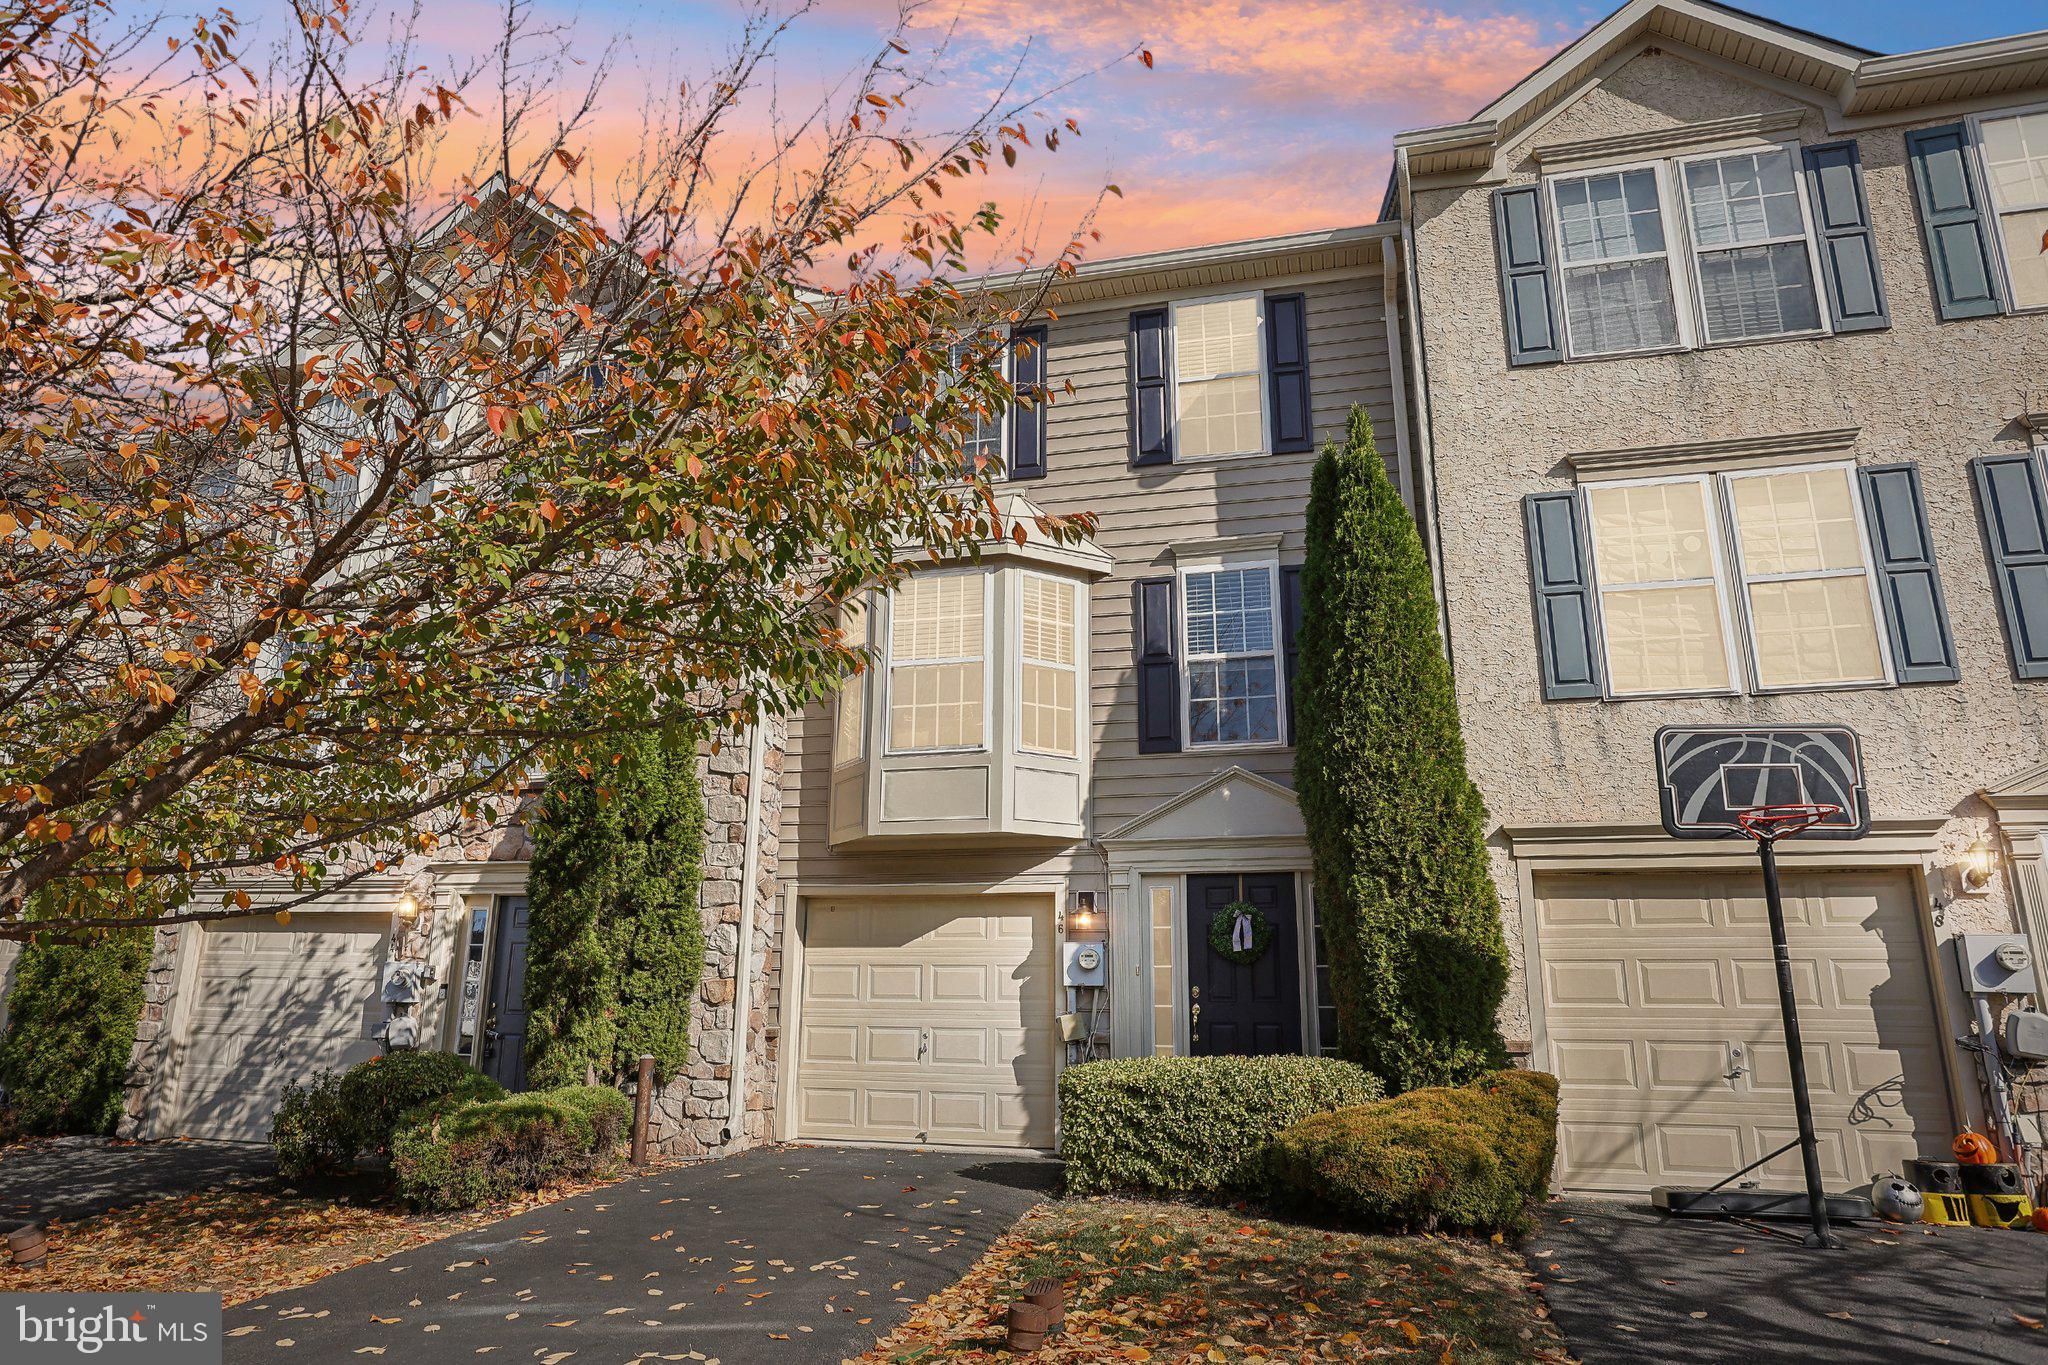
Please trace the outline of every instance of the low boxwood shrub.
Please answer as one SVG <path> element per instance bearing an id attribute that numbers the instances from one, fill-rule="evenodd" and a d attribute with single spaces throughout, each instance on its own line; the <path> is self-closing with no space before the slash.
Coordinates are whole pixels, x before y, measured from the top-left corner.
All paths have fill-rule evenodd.
<path id="1" fill-rule="evenodd" d="M 288 1178 L 346 1175 L 365 1159 L 380 1161 L 388 1158 L 394 1132 L 416 1111 L 427 1105 L 499 1099 L 507 1094 L 503 1087 L 450 1053 L 402 1051 L 364 1061 L 344 1072 L 323 1075 L 289 1086 L 273 1120 L 271 1139 L 280 1172 Z"/>
<path id="2" fill-rule="evenodd" d="M 1556 1148 L 1557 1081 L 1549 1074 L 1511 1069 L 1490 1074 L 1462 1087 L 1416 1089 L 1385 1101 L 1307 1117 L 1278 1135 L 1269 1148 L 1268 1166 L 1274 1192 L 1280 1201 L 1387 1230 L 1521 1231 L 1527 1227 L 1529 1206 L 1545 1191 Z"/>
<path id="3" fill-rule="evenodd" d="M 621 1092 L 604 1086 L 569 1086 L 478 1102 L 442 1101 L 415 1112 L 391 1139 L 392 1162 L 399 1194 L 420 1209 L 464 1209 L 539 1188 L 554 1180 L 589 1173 L 609 1164 L 631 1117 L 631 1104 Z"/>
<path id="4" fill-rule="evenodd" d="M 1257 1057 L 1155 1057 L 1099 1061 L 1068 1068 L 1059 1081 L 1061 1140 L 1069 1194 L 1093 1194 L 1123 1191 L 1192 1197 L 1259 1196 L 1266 1191 L 1265 1147 L 1273 1134 L 1311 1115 L 1378 1098 L 1379 1083 L 1361 1068 L 1335 1059 L 1288 1056 Z"/>

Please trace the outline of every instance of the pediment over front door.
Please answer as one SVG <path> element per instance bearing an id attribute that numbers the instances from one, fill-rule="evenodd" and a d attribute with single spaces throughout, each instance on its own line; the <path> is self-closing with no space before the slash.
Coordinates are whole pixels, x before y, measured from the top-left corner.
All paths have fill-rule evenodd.
<path id="1" fill-rule="evenodd" d="M 1295 792 L 1279 782 L 1233 765 L 1102 837 L 1101 842 L 1110 847 L 1192 843 L 1300 841 L 1306 836 Z"/>

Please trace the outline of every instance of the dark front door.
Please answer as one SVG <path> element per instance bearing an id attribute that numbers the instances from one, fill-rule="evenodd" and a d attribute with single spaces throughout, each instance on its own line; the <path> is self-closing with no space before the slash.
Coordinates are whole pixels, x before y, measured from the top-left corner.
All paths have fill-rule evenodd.
<path id="1" fill-rule="evenodd" d="M 485 1018 L 483 1071 L 511 1091 L 525 1089 L 526 1073 L 524 1050 L 527 1016 L 524 1000 L 528 933 L 528 900 L 524 896 L 498 898 L 496 933 Z"/>
<path id="2" fill-rule="evenodd" d="M 1298 938 L 1292 873 L 1189 877 L 1187 940 L 1192 1055 L 1300 1054 L 1301 1034 Z M 1210 944 L 1210 925 L 1217 912 L 1239 900 L 1249 902 L 1274 928 L 1268 948 L 1257 962 L 1245 966 L 1216 952 Z"/>

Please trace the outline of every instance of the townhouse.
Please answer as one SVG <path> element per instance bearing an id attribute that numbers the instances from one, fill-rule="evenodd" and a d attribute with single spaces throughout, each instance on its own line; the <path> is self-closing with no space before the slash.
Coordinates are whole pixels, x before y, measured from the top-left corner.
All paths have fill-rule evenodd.
<path id="1" fill-rule="evenodd" d="M 1651 739 L 1664 724 L 1847 725 L 1861 735 L 1874 828 L 1862 841 L 1787 844 L 1795 975 L 1828 1182 L 1852 1187 L 1982 1120 L 1984 1095 L 1949 940 L 1961 932 L 2031 930 L 2042 949 L 2041 800 L 2048 775 L 2048 543 L 2041 444 L 2048 436 L 2048 33 L 1888 57 L 1698 0 L 1633 0 L 1465 122 L 1401 135 L 1389 208 L 1409 245 L 1423 496 L 1473 773 L 1493 814 L 1492 855 L 1517 968 L 1505 1022 L 1562 1081 L 1561 1184 L 1610 1191 L 1719 1180 L 1790 1136 L 1789 1084 L 1754 858 L 1746 841 L 1683 843 L 1663 835 Z M 1765 1176 L 1797 1181 L 1796 1153 Z"/>
<path id="2" fill-rule="evenodd" d="M 1660 829 L 1651 737 L 1665 724 L 1851 724 L 1864 742 L 1873 828 L 1860 842 L 1787 845 L 1795 966 L 1829 1184 L 1853 1187 L 1985 1116 L 1950 940 L 1963 931 L 2024 931 L 2048 949 L 2042 861 L 2048 799 L 2048 34 L 1886 57 L 1700 0 L 1631 0 L 1468 121 L 1401 135 L 1379 223 L 1087 263 L 1008 339 L 1012 381 L 1033 395 L 974 434 L 1008 515 L 1095 512 L 1086 543 L 992 542 L 974 561 L 924 569 L 850 613 L 874 663 L 833 699 L 706 753 L 708 962 L 693 1028 L 699 1057 L 656 1103 L 670 1150 L 714 1155 L 769 1138 L 1048 1147 L 1058 1070 L 1086 1057 L 1334 1050 L 1335 1028 L 1291 770 L 1289 683 L 1308 476 L 1318 447 L 1362 404 L 1429 545 L 1515 971 L 1501 1022 L 1513 1052 L 1563 1080 L 1562 1186 L 1610 1193 L 1718 1178 L 1788 1137 L 1792 1107 L 1749 846 L 1674 841 Z M 257 1138 L 290 1077 L 371 1054 L 394 962 L 426 964 L 421 1037 L 517 1083 L 527 846 L 518 829 L 490 832 L 280 926 L 262 919 L 159 933 L 137 1050 L 130 1130 Z M 1272 928 L 1267 952 L 1244 968 L 1209 949 L 1216 917 L 1248 902 Z"/>

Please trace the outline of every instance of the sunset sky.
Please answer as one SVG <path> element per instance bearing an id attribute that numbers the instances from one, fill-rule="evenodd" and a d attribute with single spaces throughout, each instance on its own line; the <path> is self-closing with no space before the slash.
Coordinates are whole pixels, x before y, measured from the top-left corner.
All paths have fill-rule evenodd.
<path id="1" fill-rule="evenodd" d="M 1130 60 L 1081 81 L 1046 106 L 1084 129 L 1057 156 L 1032 158 L 987 191 L 1009 205 L 1029 205 L 1060 236 L 1111 179 L 1126 192 L 1104 210 L 1096 256 L 1369 221 L 1383 192 L 1393 132 L 1466 116 L 1611 9 L 1607 4 L 1389 0 L 1154 0 L 932 0 L 916 21 L 927 42 L 957 23 L 936 107 L 984 96 L 1023 53 L 1022 86 L 1040 90 L 1141 43 L 1155 55 L 1152 70 Z M 597 163 L 618 160 L 638 137 L 641 93 L 708 70 L 736 33 L 740 7 L 723 0 L 535 0 L 536 17 L 573 26 L 567 49 L 591 57 L 622 37 L 604 116 L 586 139 Z M 1984 0 L 1936 5 L 1917 0 L 1763 0 L 1758 9 L 1770 17 L 1883 51 L 1911 50 L 2048 26 L 2042 0 Z M 784 101 L 793 105 L 874 51 L 894 11 L 892 0 L 821 0 L 785 41 L 775 75 Z M 431 0 L 421 21 L 422 58 L 431 64 L 480 48 L 498 7 L 492 0 Z M 238 10 L 260 29 L 284 20 L 284 0 L 244 0 Z M 388 31 L 388 20 L 369 11 L 362 24 L 369 37 Z"/>

